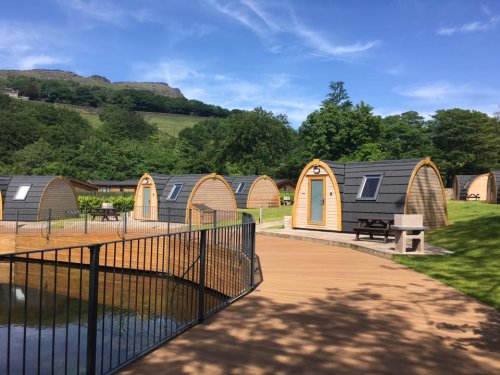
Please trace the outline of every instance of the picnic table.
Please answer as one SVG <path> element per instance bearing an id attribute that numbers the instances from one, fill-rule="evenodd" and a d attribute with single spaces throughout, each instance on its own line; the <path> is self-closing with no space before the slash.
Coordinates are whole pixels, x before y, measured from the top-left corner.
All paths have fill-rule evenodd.
<path id="1" fill-rule="evenodd" d="M 104 220 L 110 221 L 110 218 L 114 218 L 114 220 L 118 221 L 118 215 L 117 211 L 113 208 L 98 208 L 100 209 L 95 209 L 91 211 L 91 218 L 92 222 L 96 217 L 102 217 L 101 221 L 106 221 Z"/>
<path id="2" fill-rule="evenodd" d="M 480 199 L 480 195 L 478 194 L 469 194 L 466 196 L 466 200 L 472 200 L 472 199 L 476 200 L 476 201 Z"/>
<path id="3" fill-rule="evenodd" d="M 356 240 L 359 240 L 359 234 L 368 234 L 372 240 L 374 235 L 383 236 L 384 238 L 384 243 L 388 243 L 388 237 L 391 232 L 391 227 L 394 223 L 394 219 L 389 218 L 371 217 L 363 217 L 358 219 L 358 226 L 353 228 L 353 229 L 356 234 Z"/>

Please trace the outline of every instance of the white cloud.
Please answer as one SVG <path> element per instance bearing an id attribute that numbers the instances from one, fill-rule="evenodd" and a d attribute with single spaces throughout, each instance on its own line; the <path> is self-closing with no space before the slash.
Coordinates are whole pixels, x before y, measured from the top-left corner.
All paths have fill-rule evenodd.
<path id="1" fill-rule="evenodd" d="M 294 32 L 301 37 L 318 51 L 331 56 L 340 56 L 363 52 L 375 47 L 380 42 L 376 40 L 364 43 L 356 43 L 348 45 L 339 45 L 332 43 L 318 33 L 296 22 Z"/>
<path id="2" fill-rule="evenodd" d="M 43 55 L 32 55 L 26 56 L 21 58 L 18 63 L 18 68 L 24 70 L 35 69 L 33 68 L 50 66 L 62 63 L 68 62 L 68 59 L 61 58 L 53 56 Z"/>
<path id="3" fill-rule="evenodd" d="M 338 57 L 357 54 L 367 51 L 378 45 L 380 41 L 376 40 L 372 40 L 365 42 L 346 43 L 348 44 L 334 42 L 329 38 L 299 22 L 294 14 L 293 9 L 284 7 L 274 10 L 273 15 L 253 0 L 242 0 L 235 2 L 222 3 L 218 0 L 205 0 L 213 9 L 235 20 L 251 30 L 268 44 L 269 50 L 273 53 L 282 53 L 287 51 L 295 50 L 286 44 L 277 41 L 282 33 L 296 38 L 302 48 L 311 50 L 317 54 L 324 55 L 331 57 Z M 280 14 L 278 17 L 274 14 Z"/>
<path id="4" fill-rule="evenodd" d="M 490 17 L 487 21 L 483 22 L 476 21 L 464 24 L 460 26 L 452 27 L 445 27 L 441 28 L 437 31 L 437 35 L 448 36 L 458 33 L 469 33 L 488 30 L 496 28 L 497 25 L 500 21 L 500 16 L 493 16 L 495 17 Z"/>
<path id="5" fill-rule="evenodd" d="M 134 20 L 138 22 L 144 22 L 156 20 L 158 18 L 152 13 L 146 9 L 135 6 L 131 9 L 125 8 L 122 4 L 116 5 L 113 1 L 101 0 L 56 0 L 60 6 L 88 18 L 98 21 L 118 25 L 123 25 L 129 20 Z"/>
<path id="6" fill-rule="evenodd" d="M 53 30 L 31 24 L 27 24 L 7 22 L 0 21 L 0 68 L 7 69 L 31 69 L 38 67 L 51 66 L 69 61 L 69 58 L 60 55 L 58 47 L 55 43 L 62 43 L 62 37 L 56 37 L 57 33 Z"/>
<path id="7" fill-rule="evenodd" d="M 441 108 L 464 108 L 476 110 L 491 114 L 498 110 L 500 99 L 500 90 L 484 87 L 480 87 L 470 84 L 455 84 L 444 81 L 440 81 L 422 85 L 416 85 L 404 88 L 398 88 L 394 89 L 395 92 L 410 99 L 408 103 L 408 108 L 412 108 L 419 111 L 431 113 L 434 110 Z"/>
<path id="8" fill-rule="evenodd" d="M 301 95 L 301 89 L 293 84 L 293 77 L 283 73 L 279 73 L 263 75 L 255 80 L 244 79 L 231 74 L 216 72 L 209 72 L 207 68 L 179 60 L 165 60 L 153 64 L 145 63 L 139 63 L 134 66 L 136 79 L 142 81 L 163 81 L 174 87 L 179 87 L 187 98 L 200 100 L 207 103 L 216 104 L 229 109 L 237 108 L 250 110 L 260 106 L 277 114 L 286 114 L 294 126 L 299 126 L 311 112 L 317 108 L 320 102 L 320 98 L 315 98 L 305 95 Z"/>
<path id="9" fill-rule="evenodd" d="M 175 87 L 183 82 L 192 80 L 200 77 L 202 75 L 197 70 L 184 61 L 178 60 L 166 60 L 155 64 L 143 63 L 139 63 L 134 66 L 134 68 L 141 78 L 141 80 L 150 81 L 159 81 L 167 83 L 171 86 Z"/>

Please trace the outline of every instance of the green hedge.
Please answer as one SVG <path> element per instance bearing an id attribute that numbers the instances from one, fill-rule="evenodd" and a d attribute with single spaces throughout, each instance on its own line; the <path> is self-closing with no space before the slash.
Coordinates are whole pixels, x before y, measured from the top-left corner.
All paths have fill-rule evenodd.
<path id="1" fill-rule="evenodd" d="M 79 208 L 83 210 L 86 206 L 88 210 L 100 208 L 102 207 L 102 203 L 113 203 L 113 207 L 117 210 L 123 211 L 131 211 L 134 206 L 134 196 L 130 195 L 131 196 L 88 196 L 82 195 L 78 196 L 78 200 Z"/>

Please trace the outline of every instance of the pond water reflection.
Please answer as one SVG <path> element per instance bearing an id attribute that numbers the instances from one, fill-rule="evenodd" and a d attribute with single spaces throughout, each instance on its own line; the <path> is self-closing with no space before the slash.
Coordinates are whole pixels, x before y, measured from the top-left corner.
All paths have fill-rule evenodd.
<path id="1" fill-rule="evenodd" d="M 87 337 L 89 270 L 84 268 L 34 262 L 16 261 L 11 268 L 7 262 L 0 265 L 0 374 L 37 373 L 45 374 L 62 373 L 85 373 Z M 127 272 L 121 269 L 99 271 L 97 349 L 97 362 L 96 373 L 103 373 L 115 368 L 149 347 L 196 322 L 198 308 L 198 290 L 197 286 L 163 274 L 140 271 Z M 209 311 L 224 301 L 224 297 L 213 293 L 205 293 L 205 311 Z"/>

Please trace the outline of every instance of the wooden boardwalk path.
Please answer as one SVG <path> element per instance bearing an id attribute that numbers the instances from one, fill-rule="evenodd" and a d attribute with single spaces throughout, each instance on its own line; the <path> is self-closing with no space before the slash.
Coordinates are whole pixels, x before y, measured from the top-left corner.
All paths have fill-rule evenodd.
<path id="1" fill-rule="evenodd" d="M 256 291 L 217 314 L 205 324 L 199 325 L 125 369 L 122 374 L 389 374 L 464 374 L 500 374 L 500 313 L 430 278 L 387 260 L 356 251 L 321 244 L 288 239 L 257 236 L 257 251 L 261 259 L 264 281 Z"/>

